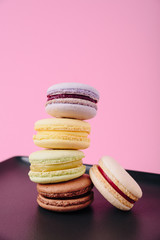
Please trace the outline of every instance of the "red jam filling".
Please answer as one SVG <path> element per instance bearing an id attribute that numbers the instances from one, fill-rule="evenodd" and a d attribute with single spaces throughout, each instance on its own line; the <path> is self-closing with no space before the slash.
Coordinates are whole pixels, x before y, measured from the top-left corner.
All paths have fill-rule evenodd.
<path id="1" fill-rule="evenodd" d="M 97 100 L 93 99 L 88 96 L 81 95 L 79 94 L 59 94 L 55 95 L 48 95 L 47 97 L 47 101 L 55 99 L 64 98 L 75 98 L 87 100 L 93 102 L 93 103 L 97 103 Z"/>
<path id="2" fill-rule="evenodd" d="M 98 168 L 100 172 L 105 179 L 118 193 L 129 202 L 132 204 L 136 202 L 134 200 L 130 198 L 117 187 L 114 183 L 106 174 L 100 166 L 98 166 Z"/>

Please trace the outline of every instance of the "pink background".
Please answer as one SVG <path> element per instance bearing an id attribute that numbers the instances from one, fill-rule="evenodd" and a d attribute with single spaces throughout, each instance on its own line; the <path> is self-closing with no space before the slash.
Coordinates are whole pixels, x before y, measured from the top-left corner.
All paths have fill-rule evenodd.
<path id="1" fill-rule="evenodd" d="M 160 34 L 160 1 L 156 0 L 111 1 L 107 0 L 82 0 L 78 1 L 54 0 L 43 1 L 39 0 L 29 0 L 25 1 L 19 0 L 0 0 L 0 99 L 1 119 L 0 130 L 1 136 L 0 141 L 0 161 L 16 155 L 28 155 L 39 148 L 34 145 L 32 139 L 34 122 L 40 119 L 50 117 L 45 113 L 46 91 L 51 85 L 61 82 L 77 82 L 86 83 L 98 89 L 100 96 L 99 107 L 97 116 L 89 121 L 92 128 L 90 149 L 85 150 L 86 157 L 84 163 L 96 163 L 101 156 L 106 155 L 112 156 L 126 168 L 136 170 L 160 173 L 160 65 Z"/>

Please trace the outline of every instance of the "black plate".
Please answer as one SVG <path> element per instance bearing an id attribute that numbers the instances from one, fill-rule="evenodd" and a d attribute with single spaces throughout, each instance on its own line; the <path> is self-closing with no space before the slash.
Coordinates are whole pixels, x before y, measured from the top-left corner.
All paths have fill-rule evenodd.
<path id="1" fill-rule="evenodd" d="M 28 177 L 29 165 L 23 160 L 27 160 L 27 157 L 15 157 L 4 162 L 0 163 L 0 189 L 1 193 L 0 198 L 0 240 L 39 240 L 43 239 L 45 240 L 52 239 L 59 240 L 63 239 L 72 240 L 83 239 L 90 240 L 105 240 L 103 239 L 116 240 L 124 239 L 131 240 L 136 239 L 153 240 L 160 240 L 160 175 L 133 171 L 128 171 L 139 183 L 143 191 L 143 197 L 135 205 L 131 211 L 127 212 L 123 212 L 115 208 L 104 199 L 94 187 L 95 199 L 91 206 L 83 210 L 71 213 L 61 213 L 51 212 L 43 209 L 37 205 L 36 198 L 37 197 L 36 184 L 31 182 Z M 87 165 L 87 172 L 90 166 L 91 165 Z"/>

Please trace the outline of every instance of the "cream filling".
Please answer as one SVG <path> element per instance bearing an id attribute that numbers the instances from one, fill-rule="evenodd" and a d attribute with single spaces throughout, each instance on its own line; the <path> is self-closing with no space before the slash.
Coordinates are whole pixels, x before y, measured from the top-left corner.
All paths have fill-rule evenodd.
<path id="1" fill-rule="evenodd" d="M 49 139 L 53 139 L 57 140 L 58 139 L 63 140 L 80 141 L 90 142 L 90 140 L 88 137 L 87 139 L 88 135 L 88 134 L 83 132 L 79 133 L 80 132 L 71 132 L 55 131 L 39 131 L 38 130 L 37 135 L 33 135 L 33 140 L 38 140 Z"/>
<path id="2" fill-rule="evenodd" d="M 30 167 L 30 170 L 34 172 L 43 172 L 54 171 L 68 169 L 78 167 L 82 165 L 82 160 L 80 160 L 76 161 L 63 163 L 60 162 L 59 164 L 52 163 L 54 164 L 45 164 L 47 163 L 41 164 L 34 164 L 32 163 Z"/>
<path id="3" fill-rule="evenodd" d="M 134 207 L 133 206 L 133 204 L 132 204 L 125 199 L 111 186 L 102 175 L 98 169 L 97 165 L 94 165 L 93 168 L 93 170 L 95 174 L 98 178 L 102 182 L 104 187 L 116 198 L 119 202 L 130 208 Z"/>
<path id="4" fill-rule="evenodd" d="M 76 104 L 90 107 L 95 108 L 97 111 L 97 107 L 96 103 L 93 103 L 93 102 L 81 99 L 79 100 L 80 99 L 70 98 L 60 98 L 58 99 L 54 99 L 47 101 L 46 106 L 52 104 L 52 103 L 55 104 Z"/>
<path id="5" fill-rule="evenodd" d="M 83 164 L 82 166 L 70 169 L 59 170 L 55 171 L 43 172 L 35 172 L 30 170 L 28 174 L 29 176 L 33 178 L 34 177 L 39 177 L 44 178 L 48 177 L 47 178 L 56 176 L 69 175 L 75 174 L 80 172 L 85 171 L 86 168 Z"/>
<path id="6" fill-rule="evenodd" d="M 88 126 L 89 127 L 81 126 L 76 126 L 60 125 L 53 125 L 49 124 L 51 125 L 47 124 L 49 125 L 42 124 L 44 125 L 40 124 L 36 124 L 38 125 L 35 125 L 35 130 L 38 131 L 38 130 L 43 131 L 58 131 L 73 132 L 88 133 L 89 135 L 90 131 L 90 127 Z"/>
<path id="7" fill-rule="evenodd" d="M 32 164 L 32 163 L 37 165 L 38 164 L 59 164 L 68 162 L 72 162 L 76 161 L 81 160 L 84 156 L 81 158 L 78 156 L 74 156 L 76 157 L 65 157 L 58 159 L 30 159 L 30 163 Z"/>
<path id="8" fill-rule="evenodd" d="M 64 199 L 58 200 L 52 199 L 48 199 L 40 195 L 38 195 L 38 200 L 42 202 L 44 204 L 55 206 L 59 206 L 64 207 L 70 206 L 83 204 L 91 200 L 92 198 L 93 200 L 93 192 L 90 193 L 90 194 L 84 197 L 79 197 L 76 199 L 68 199 L 62 200 Z"/>
<path id="9" fill-rule="evenodd" d="M 109 170 L 110 169 L 106 168 L 102 162 L 103 161 L 99 161 L 99 164 L 100 166 L 112 181 L 124 194 L 135 201 L 136 201 L 139 199 L 135 196 L 124 187 L 115 177 Z"/>

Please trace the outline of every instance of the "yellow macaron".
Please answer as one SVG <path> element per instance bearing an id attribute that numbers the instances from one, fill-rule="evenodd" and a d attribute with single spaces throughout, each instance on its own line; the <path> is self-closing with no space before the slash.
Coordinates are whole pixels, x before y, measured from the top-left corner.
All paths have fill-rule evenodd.
<path id="1" fill-rule="evenodd" d="M 88 137 L 88 133 L 89 135 L 91 129 L 89 123 L 88 123 L 84 121 L 75 119 L 59 118 L 50 118 L 48 119 L 44 119 L 40 120 L 35 123 L 35 129 L 37 132 L 37 134 L 33 136 L 33 140 L 35 144 L 36 145 L 40 147 L 46 148 L 57 149 L 85 149 L 89 147 L 90 143 L 90 139 Z"/>

